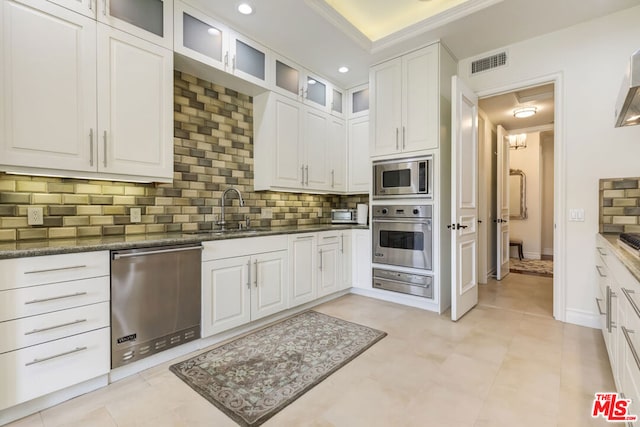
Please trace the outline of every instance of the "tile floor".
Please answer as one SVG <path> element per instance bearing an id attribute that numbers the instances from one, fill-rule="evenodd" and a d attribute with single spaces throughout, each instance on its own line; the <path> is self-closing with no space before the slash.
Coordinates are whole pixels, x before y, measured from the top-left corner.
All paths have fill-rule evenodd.
<path id="1" fill-rule="evenodd" d="M 607 425 L 602 419 L 594 420 L 589 415 L 595 391 L 615 391 L 601 331 L 558 322 L 552 319 L 552 279 L 512 273 L 503 281 L 480 286 L 480 304 L 456 323 L 433 313 L 354 295 L 349 295 L 317 307 L 319 311 L 386 331 L 388 336 L 287 407 L 267 422 L 264 426 L 478 426 L 576 426 Z M 95 426 L 235 426 L 233 422 L 168 371 L 166 364 L 141 373 L 13 423 L 10 427 Z"/>

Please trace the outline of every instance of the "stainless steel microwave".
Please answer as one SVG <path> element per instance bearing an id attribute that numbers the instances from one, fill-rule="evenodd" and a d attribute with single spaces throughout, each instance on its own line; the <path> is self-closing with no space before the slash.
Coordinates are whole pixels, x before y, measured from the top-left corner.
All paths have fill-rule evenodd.
<path id="1" fill-rule="evenodd" d="M 433 168 L 433 156 L 418 157 L 420 158 L 388 160 L 373 163 L 373 199 L 394 198 L 417 197 L 429 199 L 433 198 L 432 190 L 433 186 L 432 180 Z"/>

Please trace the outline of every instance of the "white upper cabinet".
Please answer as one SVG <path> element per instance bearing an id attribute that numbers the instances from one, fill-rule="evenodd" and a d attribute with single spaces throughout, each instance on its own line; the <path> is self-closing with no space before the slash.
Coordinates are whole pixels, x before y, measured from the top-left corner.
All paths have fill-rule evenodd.
<path id="1" fill-rule="evenodd" d="M 371 165 L 369 155 L 370 144 L 369 111 L 369 85 L 362 85 L 349 90 L 347 95 L 348 99 L 347 123 L 348 157 L 348 169 L 347 191 L 350 193 L 365 193 L 369 192 L 371 177 Z"/>
<path id="2" fill-rule="evenodd" d="M 97 20 L 106 24 L 169 49 L 173 48 L 173 0 L 96 0 L 98 4 L 97 9 Z"/>
<path id="3" fill-rule="evenodd" d="M 344 120 L 337 117 L 330 117 L 329 122 L 328 149 L 327 155 L 330 171 L 330 187 L 331 191 L 343 192 L 347 190 L 347 135 Z"/>
<path id="4" fill-rule="evenodd" d="M 52 3 L 32 0 L 14 1 L 4 0 L 0 12 L 2 42 L 0 46 L 1 65 L 0 70 L 0 169 L 7 171 L 84 178 L 171 182 L 173 174 L 173 55 L 171 51 L 103 24 Z"/>
<path id="5" fill-rule="evenodd" d="M 336 87 L 330 87 L 331 103 L 330 107 L 330 112 L 334 115 L 338 117 L 343 117 L 345 110 L 345 99 L 344 92 L 340 89 Z"/>
<path id="6" fill-rule="evenodd" d="M 438 45 L 434 44 L 403 56 L 372 67 L 370 76 L 371 88 L 371 97 L 370 116 L 373 124 L 371 138 L 372 156 L 378 156 L 402 153 L 412 153 L 438 147 L 439 127 L 438 105 L 439 101 L 438 84 Z"/>
<path id="7" fill-rule="evenodd" d="M 348 107 L 348 118 L 354 118 L 366 116 L 367 118 L 369 115 L 369 88 L 368 84 L 367 84 L 349 90 L 348 95 L 349 104 Z"/>
<path id="8" fill-rule="evenodd" d="M 27 167 L 68 169 L 78 171 L 93 171 L 96 167 L 92 153 L 96 148 L 96 21 L 50 3 L 31 1 L 2 1 L 0 13 L 0 166 L 3 170 Z"/>
<path id="9" fill-rule="evenodd" d="M 330 112 L 342 107 L 333 107 L 333 87 L 326 81 L 319 78 L 312 72 L 283 57 L 273 54 L 272 64 L 272 68 L 274 75 L 274 83 L 272 89 L 281 94 L 297 100 L 323 111 Z"/>
<path id="10" fill-rule="evenodd" d="M 64 7 L 92 18 L 96 18 L 96 7 L 95 0 L 48 0 L 53 3 L 58 4 Z"/>
<path id="11" fill-rule="evenodd" d="M 175 28 L 175 39 L 174 48 L 176 52 L 260 86 L 266 87 L 271 79 L 269 67 L 271 53 L 267 48 L 252 40 L 243 36 L 206 14 L 177 0 L 175 4 L 174 24 Z"/>
<path id="12" fill-rule="evenodd" d="M 161 178 L 171 181 L 173 174 L 173 52 L 105 25 L 98 24 L 98 50 L 103 53 L 98 57 L 98 169 L 103 172 L 124 175 L 136 175 Z"/>

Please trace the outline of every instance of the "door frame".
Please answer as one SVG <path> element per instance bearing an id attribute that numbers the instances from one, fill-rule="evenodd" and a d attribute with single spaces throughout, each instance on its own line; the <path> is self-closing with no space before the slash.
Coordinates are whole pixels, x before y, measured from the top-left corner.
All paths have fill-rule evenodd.
<path id="1" fill-rule="evenodd" d="M 566 148 L 564 132 L 563 101 L 563 74 L 559 72 L 520 81 L 507 85 L 476 92 L 479 99 L 485 98 L 550 83 L 554 83 L 554 215 L 554 241 L 553 245 L 554 259 L 553 288 L 553 317 L 559 321 L 566 322 L 566 230 L 563 218 L 566 210 Z"/>

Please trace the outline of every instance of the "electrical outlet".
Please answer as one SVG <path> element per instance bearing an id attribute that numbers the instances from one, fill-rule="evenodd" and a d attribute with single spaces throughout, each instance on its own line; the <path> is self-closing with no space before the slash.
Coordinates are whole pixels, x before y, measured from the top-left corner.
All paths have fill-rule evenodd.
<path id="1" fill-rule="evenodd" d="M 261 214 L 260 218 L 263 219 L 272 219 L 273 215 L 273 212 L 271 208 L 262 208 L 261 210 Z"/>
<path id="2" fill-rule="evenodd" d="M 130 211 L 130 222 L 133 223 L 137 223 L 141 222 L 141 208 L 131 208 Z"/>
<path id="3" fill-rule="evenodd" d="M 318 218 L 321 218 L 322 216 L 322 212 L 323 214 L 322 208 L 317 208 L 317 212 L 316 213 Z"/>
<path id="4" fill-rule="evenodd" d="M 27 208 L 28 224 L 29 225 L 43 225 L 43 208 L 41 207 L 29 207 L 31 208 Z"/>

